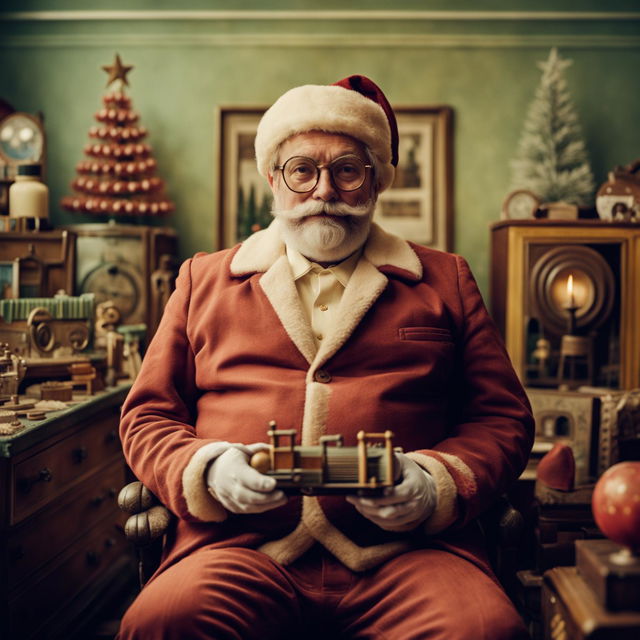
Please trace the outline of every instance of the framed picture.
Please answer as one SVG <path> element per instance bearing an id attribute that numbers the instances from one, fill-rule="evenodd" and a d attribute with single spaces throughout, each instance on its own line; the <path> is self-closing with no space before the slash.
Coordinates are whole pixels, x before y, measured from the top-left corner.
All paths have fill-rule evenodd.
<path id="1" fill-rule="evenodd" d="M 399 129 L 399 160 L 395 178 L 391 187 L 379 195 L 374 219 L 385 229 L 405 239 L 430 247 L 443 250 L 452 250 L 453 225 L 452 109 L 445 106 L 428 107 L 394 107 Z"/>
<path id="2" fill-rule="evenodd" d="M 259 121 L 267 107 L 221 107 L 218 112 L 218 131 L 219 147 L 218 152 L 219 248 L 228 248 L 245 239 L 254 232 L 269 225 L 271 221 L 272 194 L 266 179 L 258 173 L 255 160 L 254 141 Z"/>
<path id="3" fill-rule="evenodd" d="M 451 250 L 453 213 L 452 200 L 452 109 L 445 106 L 430 107 L 394 107 L 399 127 L 399 162 L 394 183 L 388 190 L 380 194 L 374 218 L 382 227 L 408 240 L 443 250 Z M 220 107 L 218 113 L 219 152 L 218 156 L 219 248 L 229 247 L 270 224 L 272 199 L 271 192 L 265 179 L 257 172 L 253 144 L 257 127 L 266 107 Z"/>
<path id="4" fill-rule="evenodd" d="M 14 260 L 9 261 L 0 261 L 0 299 L 16 298 L 19 297 L 19 263 Z"/>

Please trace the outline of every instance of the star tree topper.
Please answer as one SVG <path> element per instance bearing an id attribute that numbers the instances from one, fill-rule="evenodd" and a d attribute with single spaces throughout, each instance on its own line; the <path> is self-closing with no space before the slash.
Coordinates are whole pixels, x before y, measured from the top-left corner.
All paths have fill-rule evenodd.
<path id="1" fill-rule="evenodd" d="M 110 75 L 107 82 L 107 87 L 117 80 L 121 81 L 123 85 L 128 85 L 127 74 L 134 68 L 133 65 L 123 65 L 119 55 L 117 53 L 113 64 L 108 66 L 102 66 L 102 69 Z"/>

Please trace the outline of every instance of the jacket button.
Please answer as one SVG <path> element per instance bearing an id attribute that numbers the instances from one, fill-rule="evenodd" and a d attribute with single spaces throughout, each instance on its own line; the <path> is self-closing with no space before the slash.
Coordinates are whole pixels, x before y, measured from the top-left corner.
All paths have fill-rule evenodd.
<path id="1" fill-rule="evenodd" d="M 332 379 L 330 374 L 326 370 L 322 369 L 318 369 L 314 374 L 314 381 L 321 383 L 329 383 Z"/>

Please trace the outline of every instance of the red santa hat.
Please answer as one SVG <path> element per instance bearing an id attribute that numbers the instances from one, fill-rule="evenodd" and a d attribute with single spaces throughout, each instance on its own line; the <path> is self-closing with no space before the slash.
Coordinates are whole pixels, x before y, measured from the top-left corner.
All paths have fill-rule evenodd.
<path id="1" fill-rule="evenodd" d="M 293 135 L 310 131 L 319 131 L 349 135 L 365 144 L 376 158 L 378 190 L 382 191 L 391 185 L 398 160 L 398 131 L 394 112 L 380 88 L 366 76 L 352 75 L 332 85 L 306 85 L 294 88 L 282 95 L 264 114 L 258 126 L 255 142 L 255 150 L 258 169 L 261 175 L 267 176 L 275 152 L 279 145 Z"/>

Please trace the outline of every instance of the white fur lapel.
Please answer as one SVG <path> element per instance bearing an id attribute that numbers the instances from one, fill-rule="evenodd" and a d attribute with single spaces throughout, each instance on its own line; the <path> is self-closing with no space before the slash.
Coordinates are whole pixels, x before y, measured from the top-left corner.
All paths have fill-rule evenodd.
<path id="1" fill-rule="evenodd" d="M 316 354 L 316 348 L 311 327 L 304 313 L 296 287 L 288 260 L 286 255 L 281 255 L 276 261 L 260 279 L 260 284 L 290 338 L 310 365 Z"/>
<path id="2" fill-rule="evenodd" d="M 417 281 L 421 279 L 423 274 L 423 267 L 417 255 L 406 241 L 397 236 L 386 231 L 373 222 L 370 233 L 364 248 L 364 255 L 375 267 L 379 268 L 387 266 L 395 268 L 405 272 L 403 276 L 411 280 Z"/>
<path id="3" fill-rule="evenodd" d="M 231 261 L 230 270 L 232 276 L 242 276 L 258 272 L 266 272 L 281 256 L 285 256 L 285 246 L 281 238 L 278 221 L 274 220 L 268 227 L 255 233 L 242 243 Z"/>

